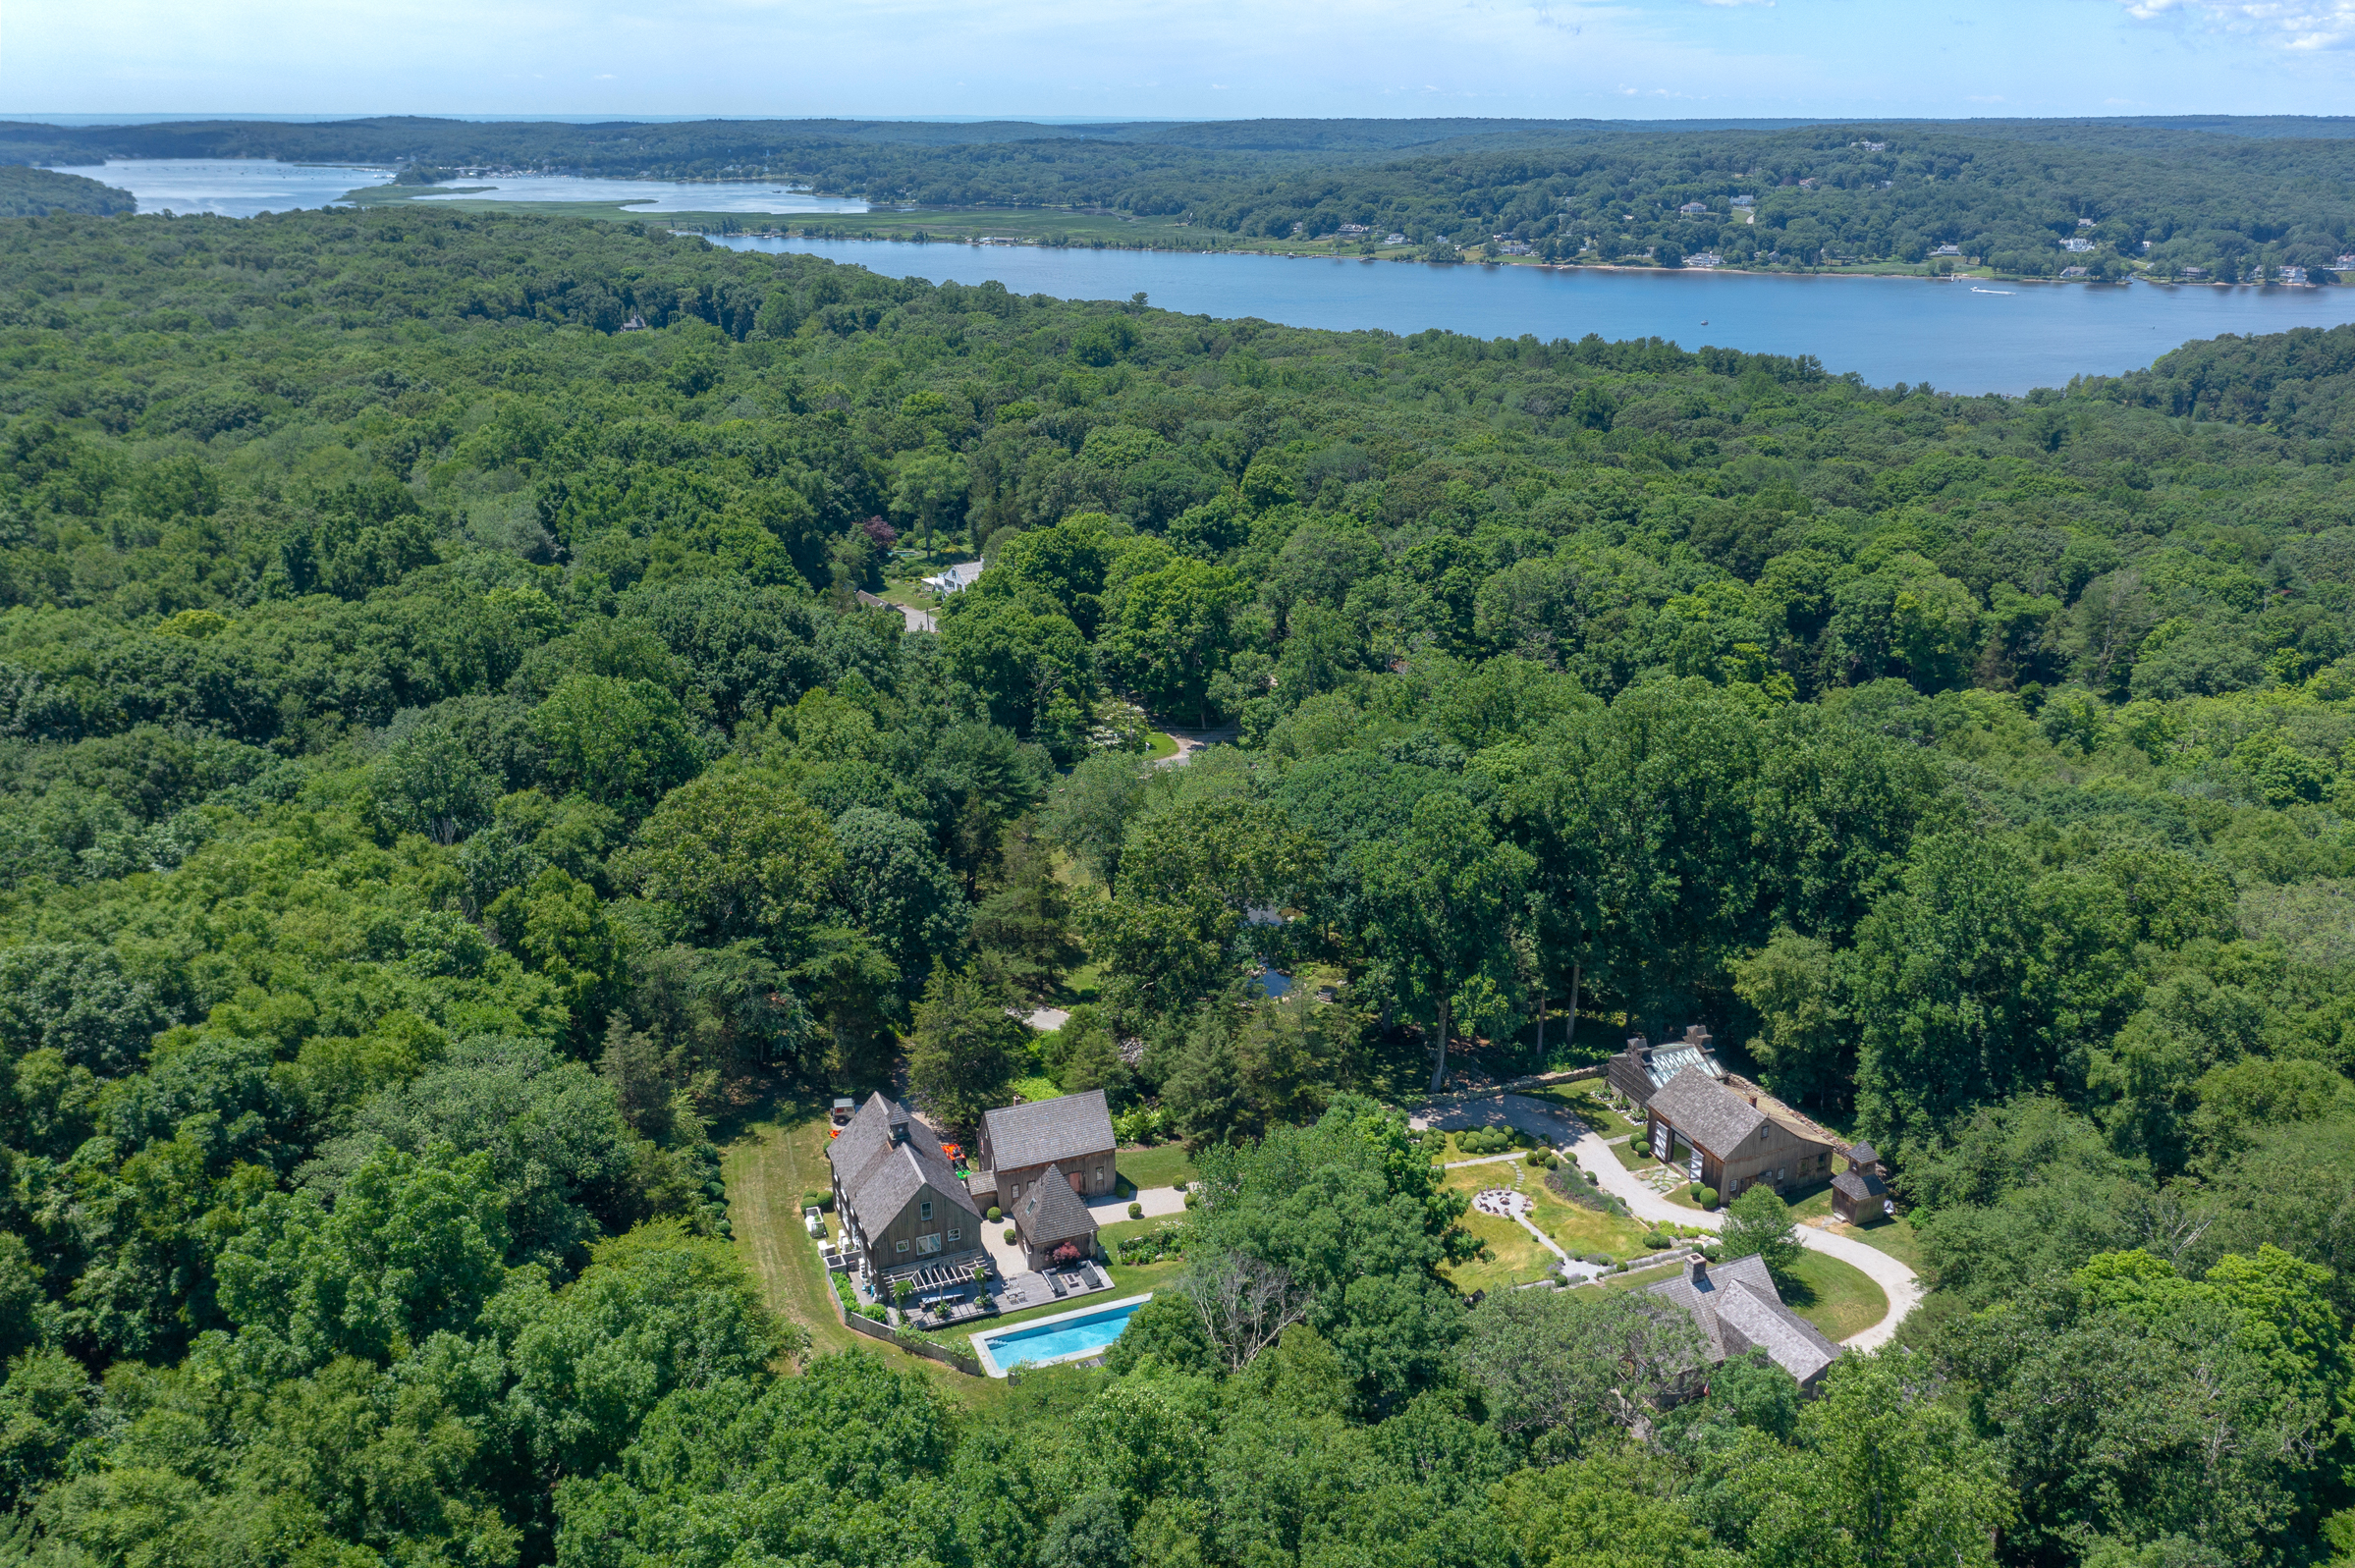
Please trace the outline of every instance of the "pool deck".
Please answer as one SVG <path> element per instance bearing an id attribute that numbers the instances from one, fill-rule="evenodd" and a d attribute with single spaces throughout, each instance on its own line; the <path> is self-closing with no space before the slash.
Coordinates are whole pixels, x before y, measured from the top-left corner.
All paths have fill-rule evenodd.
<path id="1" fill-rule="evenodd" d="M 1003 1379 L 1015 1368 L 1001 1367 L 993 1353 L 992 1342 L 997 1339 L 1026 1336 L 1032 1332 L 1075 1320 L 1139 1306 L 1151 1299 L 1153 1291 L 1136 1295 L 1085 1305 L 1072 1311 L 1031 1321 L 1009 1328 L 976 1332 L 969 1337 L 974 1353 L 989 1377 Z M 1039 1361 L 1023 1361 L 1020 1367 L 1031 1369 L 1089 1359 L 1102 1355 L 1110 1345 L 1101 1345 Z"/>

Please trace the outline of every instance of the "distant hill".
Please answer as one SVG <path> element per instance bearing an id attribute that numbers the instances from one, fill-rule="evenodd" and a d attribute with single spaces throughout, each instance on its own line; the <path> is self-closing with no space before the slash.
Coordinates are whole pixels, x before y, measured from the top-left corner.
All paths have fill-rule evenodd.
<path id="1" fill-rule="evenodd" d="M 40 216 L 52 213 L 110 215 L 137 211 L 137 199 L 128 191 L 83 177 L 22 165 L 0 165 L 0 217 Z"/>

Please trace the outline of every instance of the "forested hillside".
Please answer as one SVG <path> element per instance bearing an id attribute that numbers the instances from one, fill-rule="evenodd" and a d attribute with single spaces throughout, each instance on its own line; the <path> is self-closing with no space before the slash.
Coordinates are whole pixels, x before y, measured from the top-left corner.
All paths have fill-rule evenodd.
<path id="1" fill-rule="evenodd" d="M 310 124 L 205 122 L 81 128 L 0 124 L 0 156 L 61 164 L 124 157 L 251 157 L 403 165 L 428 177 L 466 165 L 688 179 L 794 178 L 880 202 L 939 208 L 1069 207 L 1187 220 L 1200 234 L 1312 240 L 1381 241 L 1394 231 L 1437 255 L 1506 238 L 1552 261 L 1678 266 L 1687 255 L 1710 252 L 1731 267 L 1795 270 L 1851 262 L 1990 266 L 2006 276 L 2051 277 L 2073 265 L 2093 276 L 2254 280 L 2285 265 L 2327 270 L 2355 248 L 2355 210 L 2344 196 L 2355 163 L 2348 120 L 2178 117 L 2173 119 L 1853 123 L 1365 120 L 1057 126 L 824 121 L 723 121 L 654 125 L 482 124 L 404 118 Z"/>
<path id="2" fill-rule="evenodd" d="M 919 282 L 591 222 L 398 210 L 247 220 L 42 218 L 0 227 L 0 1488 L 10 1556 L 47 1564 L 667 1563 L 2165 1565 L 2324 1563 L 2348 1554 L 2354 1042 L 2355 329 L 2187 346 L 2143 374 L 2007 400 L 1866 386 L 1800 361 L 1667 345 L 1318 333 Z M 1205 1179 L 1188 1248 L 1283 1271 L 1303 1321 L 1254 1357 L 1156 1300 L 1103 1369 L 1040 1377 L 1035 1398 L 969 1410 L 894 1352 L 809 1358 L 739 1261 L 714 1141 L 769 1087 L 872 1088 L 904 1057 L 918 1097 L 951 1128 L 1035 1074 L 1184 1136 Z M 1813 1402 L 1764 1363 L 1735 1362 L 1671 1416 L 1646 1408 L 1689 1347 L 1614 1291 L 1460 1296 L 1461 1206 L 1375 1097 L 1409 1097 L 1455 1054 L 1519 1067 L 1573 1059 L 1700 1020 L 1775 1091 L 1873 1139 L 1892 1162 L 1933 1294 L 1895 1350 L 1841 1359 Z M 926 635 L 856 597 L 926 538 L 989 562 Z M 1232 725 L 1237 742 L 1168 770 L 1141 757 L 1143 726 Z M 1097 1000 L 1038 1042 L 1012 1017 L 1087 967 Z M 1322 977 L 1332 1000 L 1261 1000 L 1244 983 L 1259 962 Z"/>
<path id="3" fill-rule="evenodd" d="M 107 215 L 135 212 L 137 200 L 127 191 L 80 176 L 18 165 L 0 164 L 0 217 L 43 216 L 54 212 Z"/>

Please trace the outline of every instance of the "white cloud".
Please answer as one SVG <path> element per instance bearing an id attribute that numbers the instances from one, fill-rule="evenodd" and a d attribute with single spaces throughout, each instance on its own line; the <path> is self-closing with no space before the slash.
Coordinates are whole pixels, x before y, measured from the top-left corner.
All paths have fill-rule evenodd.
<path id="1" fill-rule="evenodd" d="M 2175 17 L 2211 29 L 2257 36 L 2293 50 L 2314 52 L 2355 45 L 2355 0 L 2122 0 L 2130 16 L 2148 23 Z"/>

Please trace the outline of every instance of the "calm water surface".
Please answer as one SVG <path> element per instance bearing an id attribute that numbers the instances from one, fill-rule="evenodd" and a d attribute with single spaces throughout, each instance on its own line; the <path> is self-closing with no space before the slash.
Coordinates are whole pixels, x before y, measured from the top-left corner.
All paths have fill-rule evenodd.
<path id="1" fill-rule="evenodd" d="M 1435 327 L 1485 337 L 1577 338 L 1591 332 L 1611 340 L 1659 336 L 1690 349 L 1710 345 L 1789 355 L 1815 353 L 1833 372 L 1856 371 L 1870 383 L 1924 382 L 1956 393 L 2021 393 L 2086 373 L 2116 373 L 2142 366 L 2187 340 L 2355 322 L 2355 288 L 2308 289 L 2003 284 L 2004 293 L 1974 293 L 1969 285 L 1899 279 L 1761 276 L 1697 272 L 1618 272 L 1085 249 L 714 237 L 714 243 L 744 249 L 815 253 L 892 275 L 975 283 L 996 279 L 1013 291 L 1085 298 L 1125 298 L 1143 290 L 1155 306 L 1220 317 L 1251 316 L 1300 327 L 1413 332 Z"/>
<path id="2" fill-rule="evenodd" d="M 504 203 L 623 202 L 647 213 L 696 212 L 795 213 L 865 213 L 869 203 L 851 198 L 815 195 L 778 182 L 683 183 L 653 180 L 626 180 L 553 176 L 515 176 L 457 181 L 415 200 L 490 200 Z"/>
<path id="3" fill-rule="evenodd" d="M 333 204 L 355 189 L 389 183 L 394 175 L 390 169 L 288 164 L 269 160 L 114 160 L 99 166 L 61 166 L 59 172 L 83 176 L 132 192 L 138 200 L 139 213 L 208 213 L 232 217 L 249 217 L 264 212 L 315 209 Z"/>

